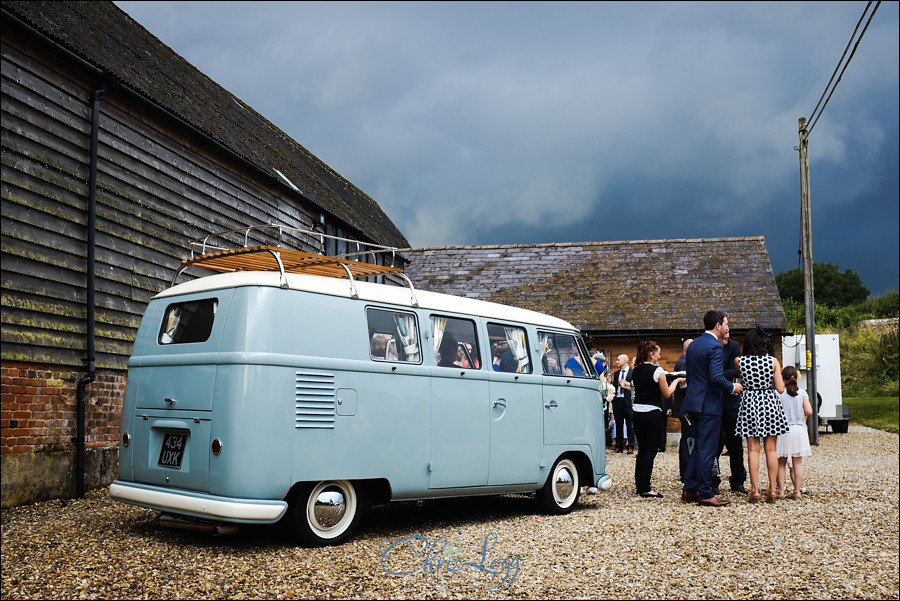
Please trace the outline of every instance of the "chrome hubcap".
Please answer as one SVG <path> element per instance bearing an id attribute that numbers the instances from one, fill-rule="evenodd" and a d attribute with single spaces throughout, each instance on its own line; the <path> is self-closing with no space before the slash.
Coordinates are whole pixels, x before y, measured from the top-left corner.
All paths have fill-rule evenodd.
<path id="1" fill-rule="evenodd" d="M 568 498 L 572 493 L 574 489 L 574 477 L 568 467 L 562 466 L 557 472 L 554 487 L 558 499 L 563 500 Z"/>
<path id="2" fill-rule="evenodd" d="M 345 514 L 347 507 L 345 496 L 339 488 L 335 487 L 328 487 L 319 493 L 315 499 L 313 511 L 314 518 L 319 527 L 326 529 L 331 528 L 339 524 Z"/>

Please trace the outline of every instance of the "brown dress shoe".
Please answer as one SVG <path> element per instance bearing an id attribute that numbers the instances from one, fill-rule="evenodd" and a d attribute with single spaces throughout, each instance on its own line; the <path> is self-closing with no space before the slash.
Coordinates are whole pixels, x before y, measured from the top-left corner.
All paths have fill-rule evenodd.
<path id="1" fill-rule="evenodd" d="M 731 501 L 729 500 L 720 499 L 716 497 L 713 497 L 709 499 L 698 499 L 698 503 L 700 506 L 704 506 L 719 507 L 729 505 Z"/>
<path id="2" fill-rule="evenodd" d="M 627 450 L 627 454 L 634 454 L 634 450 L 630 448 L 628 449 Z"/>
<path id="3" fill-rule="evenodd" d="M 698 493 L 694 492 L 683 491 L 681 498 L 683 502 L 695 502 L 699 500 Z"/>

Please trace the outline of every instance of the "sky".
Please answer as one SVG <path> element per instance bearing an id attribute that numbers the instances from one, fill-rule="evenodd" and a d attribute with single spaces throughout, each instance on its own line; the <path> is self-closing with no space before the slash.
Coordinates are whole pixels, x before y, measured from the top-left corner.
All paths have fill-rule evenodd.
<path id="1" fill-rule="evenodd" d="M 119 1 L 115 3 L 159 39 L 374 199 L 414 247 L 764 236 L 774 274 L 801 266 L 801 197 L 798 119 L 819 115 L 808 137 L 813 260 L 856 272 L 874 295 L 898 290 L 900 210 L 900 134 L 898 1 L 881 3 L 864 34 L 866 2 L 222 2 Z"/>

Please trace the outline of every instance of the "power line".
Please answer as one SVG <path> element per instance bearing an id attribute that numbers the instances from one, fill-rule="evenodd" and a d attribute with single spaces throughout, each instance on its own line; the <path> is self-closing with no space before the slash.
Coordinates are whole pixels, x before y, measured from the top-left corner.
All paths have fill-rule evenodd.
<path id="1" fill-rule="evenodd" d="M 811 123 L 807 131 L 807 136 L 811 133 L 814 127 L 830 99 L 854 55 L 862 39 L 881 3 L 881 0 L 876 3 L 874 8 L 871 13 L 866 24 L 855 43 L 853 41 L 858 31 L 860 26 L 874 1 L 870 0 L 867 4 L 863 13 L 859 20 L 840 60 L 830 80 L 816 106 L 810 115 L 809 120 Z M 848 58 L 847 54 L 852 44 L 854 46 Z M 835 76 L 838 72 L 840 69 L 840 74 L 835 82 Z M 843 61 L 847 57 L 846 63 Z M 843 62 L 843 68 L 840 67 Z M 825 100 L 823 105 L 823 97 Z"/>

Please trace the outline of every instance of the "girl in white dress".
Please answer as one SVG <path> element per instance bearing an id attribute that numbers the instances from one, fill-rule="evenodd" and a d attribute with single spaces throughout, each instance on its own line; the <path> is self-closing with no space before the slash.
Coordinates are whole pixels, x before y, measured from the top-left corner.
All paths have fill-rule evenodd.
<path id="1" fill-rule="evenodd" d="M 800 389 L 798 382 L 799 374 L 797 369 L 793 366 L 786 366 L 782 371 L 782 377 L 785 384 L 785 391 L 779 395 L 789 427 L 789 431 L 777 437 L 776 450 L 779 462 L 778 466 L 777 483 L 779 491 L 785 491 L 786 477 L 786 470 L 789 459 L 792 463 L 791 476 L 793 484 L 793 492 L 786 496 L 790 499 L 800 500 L 803 481 L 803 474 L 802 457 L 811 455 L 811 451 L 806 422 L 806 418 L 812 415 L 812 409 L 808 394 L 804 389 Z"/>

